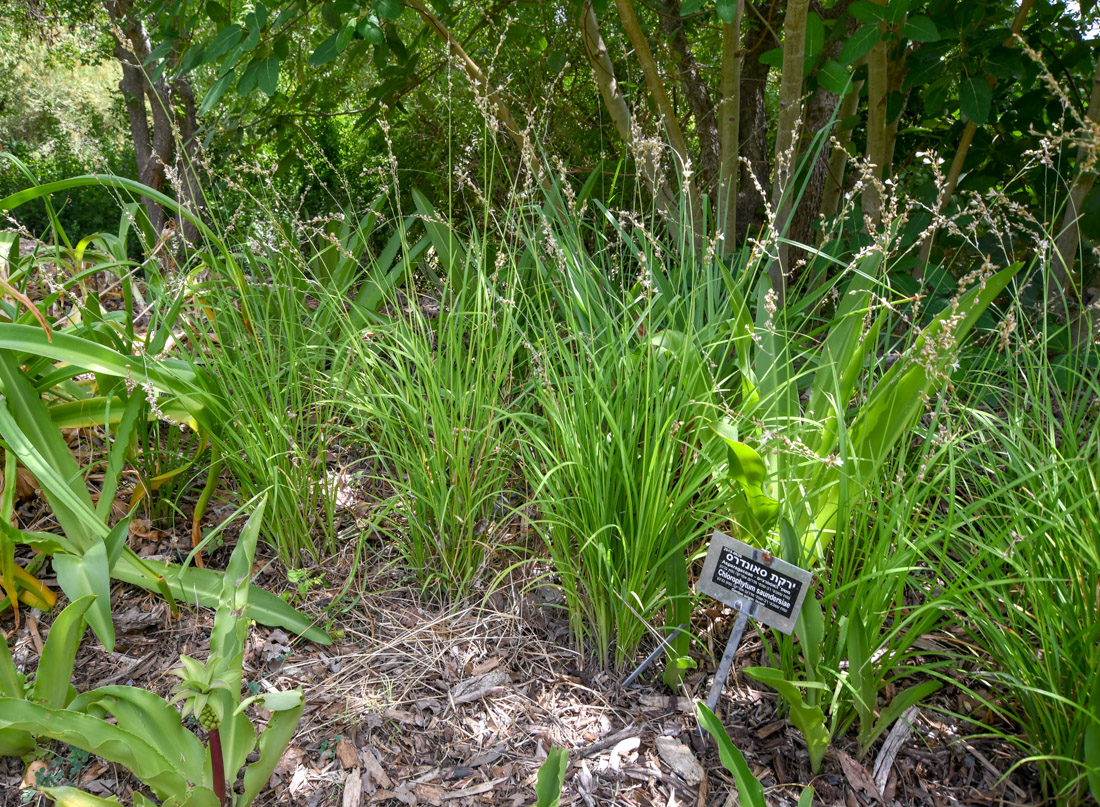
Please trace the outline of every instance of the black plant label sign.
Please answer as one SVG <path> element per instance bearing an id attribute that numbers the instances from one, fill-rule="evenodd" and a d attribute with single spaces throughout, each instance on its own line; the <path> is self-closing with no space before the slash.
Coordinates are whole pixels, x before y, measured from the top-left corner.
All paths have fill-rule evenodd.
<path id="1" fill-rule="evenodd" d="M 697 588 L 715 599 L 739 609 L 747 609 L 754 603 L 753 615 L 757 620 L 788 634 L 792 632 L 812 578 L 810 572 L 719 532 L 714 532 Z"/>

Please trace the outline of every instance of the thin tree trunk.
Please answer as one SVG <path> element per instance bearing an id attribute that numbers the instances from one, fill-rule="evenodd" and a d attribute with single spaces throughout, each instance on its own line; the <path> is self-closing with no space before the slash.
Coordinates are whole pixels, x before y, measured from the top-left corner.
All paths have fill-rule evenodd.
<path id="1" fill-rule="evenodd" d="M 918 263 L 912 274 L 915 278 L 921 279 L 932 248 L 935 231 L 936 219 L 943 213 L 954 194 L 964 163 L 977 130 L 977 124 L 968 121 L 961 138 L 938 201 L 932 224 L 921 245 Z M 1012 44 L 1021 31 L 1027 15 L 1035 0 L 1022 0 L 1012 23 L 1011 34 L 1003 44 L 1006 48 Z M 987 81 L 992 90 L 996 80 L 988 74 Z"/>
<path id="2" fill-rule="evenodd" d="M 691 176 L 691 159 L 684 136 L 659 70 L 637 18 L 630 0 L 614 0 L 625 32 L 632 45 L 642 71 L 649 92 L 655 103 L 671 147 L 678 163 L 677 169 L 681 174 L 689 212 L 694 222 L 698 213 L 697 199 L 694 182 Z"/>
<path id="3" fill-rule="evenodd" d="M 886 109 L 889 76 L 888 72 L 887 43 L 880 38 L 868 53 L 868 105 L 866 159 L 870 175 L 865 178 L 862 197 L 864 217 L 870 229 L 877 229 L 881 221 L 881 184 L 886 157 L 887 143 L 887 132 Z M 880 5 L 886 6 L 886 0 L 873 0 Z"/>
<path id="4" fill-rule="evenodd" d="M 685 34 L 680 8 L 680 0 L 664 0 L 661 16 L 666 33 L 669 37 L 672 59 L 676 66 L 695 125 L 695 131 L 699 141 L 699 172 L 702 179 L 696 183 L 698 187 L 716 193 L 719 157 L 719 141 L 715 110 L 710 92 Z"/>
<path id="5" fill-rule="evenodd" d="M 533 159 L 532 168 L 540 173 L 544 188 L 549 179 L 541 168 L 541 162 L 530 150 L 526 135 L 516 121 L 503 97 L 476 62 L 469 56 L 461 44 L 448 29 L 421 0 L 407 0 L 409 6 L 413 8 L 446 46 L 451 54 L 458 58 L 469 78 L 477 90 L 482 93 L 491 106 L 494 114 L 508 136 L 519 149 L 523 159 Z"/>
<path id="6" fill-rule="evenodd" d="M 119 85 L 126 107 L 138 171 L 138 181 L 149 187 L 163 185 L 163 167 L 154 159 L 145 100 L 145 79 L 134 55 L 116 41 L 114 48 L 115 56 L 122 66 L 122 78 Z M 160 205 L 148 197 L 143 197 L 142 201 L 153 228 L 159 234 L 163 228 L 166 217 Z"/>
<path id="7" fill-rule="evenodd" d="M 774 230 L 777 240 L 777 255 L 768 269 L 772 287 L 778 295 L 778 302 L 781 306 L 785 298 L 787 272 L 787 246 L 783 242 L 793 207 L 789 186 L 796 163 L 802 112 L 802 97 L 806 27 L 809 0 L 791 0 L 787 5 L 784 27 L 783 64 L 780 86 L 775 156 L 775 175 L 772 193 L 772 203 L 775 214 Z"/>
<path id="8" fill-rule="evenodd" d="M 733 21 L 722 25 L 721 97 L 718 108 L 720 157 L 717 196 L 718 225 L 723 235 L 721 254 L 732 254 L 737 246 L 737 202 L 739 167 L 739 142 L 741 63 L 740 42 L 744 8 L 744 0 L 738 0 Z"/>
<path id="9" fill-rule="evenodd" d="M 198 173 L 199 167 L 199 145 L 195 98 L 189 79 L 183 77 L 172 82 L 172 92 L 176 105 L 177 118 L 176 122 L 180 140 L 176 163 L 179 188 L 175 189 L 181 204 L 200 216 L 205 210 L 205 202 Z M 179 223 L 185 240 L 190 243 L 196 242 L 199 237 L 198 229 L 189 221 L 181 217 Z"/>
<path id="10" fill-rule="evenodd" d="M 675 199 L 673 191 L 661 173 L 658 155 L 647 149 L 635 149 L 634 126 L 633 115 L 619 85 L 593 6 L 593 0 L 586 0 L 582 4 L 578 18 L 578 25 L 586 55 L 592 67 L 596 82 L 606 109 L 618 134 L 637 161 L 644 182 L 660 208 L 671 214 L 675 208 Z"/>
<path id="11" fill-rule="evenodd" d="M 1079 222 L 1083 203 L 1096 182 L 1096 164 L 1098 156 L 1095 143 L 1082 141 L 1078 148 L 1076 157 L 1077 175 L 1071 187 L 1067 204 L 1056 236 L 1054 253 L 1051 268 L 1057 291 L 1065 298 L 1077 298 L 1081 296 L 1075 269 L 1075 265 L 1080 244 L 1080 233 Z M 1094 125 L 1100 122 L 1100 61 L 1097 61 L 1087 114 L 1088 122 Z"/>
<path id="12" fill-rule="evenodd" d="M 766 195 L 771 183 L 771 161 L 768 146 L 768 118 L 765 97 L 770 67 L 759 59 L 761 54 L 779 45 L 770 26 L 757 25 L 746 32 L 741 76 L 739 128 L 740 154 L 744 159 L 739 176 L 737 222 L 739 239 L 752 230 L 757 230 L 765 224 Z"/>
<path id="13" fill-rule="evenodd" d="M 840 208 L 840 201 L 845 183 L 845 177 L 848 160 L 847 145 L 850 141 L 853 131 L 852 127 L 844 127 L 836 136 L 836 142 L 831 150 L 826 182 L 821 203 L 821 213 L 824 218 L 830 219 L 837 215 Z M 842 101 L 838 116 L 841 122 L 855 115 L 858 108 L 863 81 L 854 82 Z"/>

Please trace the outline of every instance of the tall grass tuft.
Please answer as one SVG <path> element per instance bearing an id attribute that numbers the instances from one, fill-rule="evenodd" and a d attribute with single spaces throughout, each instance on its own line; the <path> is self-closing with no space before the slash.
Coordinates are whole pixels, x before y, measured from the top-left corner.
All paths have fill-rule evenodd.
<path id="1" fill-rule="evenodd" d="M 510 496 L 517 437 L 514 409 L 522 407 L 513 368 L 521 342 L 514 308 L 500 299 L 486 273 L 470 266 L 470 283 L 447 296 L 437 314 L 422 311 L 417 297 L 394 296 L 393 316 L 360 333 L 350 358 L 361 371 L 350 376 L 349 400 L 357 430 L 373 446 L 376 457 L 375 481 L 388 490 L 391 536 L 406 568 L 418 580 L 424 592 L 443 600 L 458 600 L 484 581 L 486 563 L 500 549 L 498 529 L 511 513 Z"/>
<path id="2" fill-rule="evenodd" d="M 1100 796 L 1100 497 L 1100 381 L 1093 348 L 1059 356 L 1055 349 L 1059 336 L 1052 325 L 1032 332 L 1024 320 L 1016 333 L 1003 333 L 1003 355 L 993 350 L 972 374 L 976 382 L 965 414 L 973 426 L 971 440 L 954 460 L 965 506 L 959 513 L 955 573 L 971 583 L 957 592 L 955 604 L 979 651 L 974 660 L 991 691 L 990 704 L 999 715 L 1024 728 L 1024 735 L 1005 735 L 1020 745 L 1038 767 L 1046 796 L 1062 804 L 1080 804 Z"/>

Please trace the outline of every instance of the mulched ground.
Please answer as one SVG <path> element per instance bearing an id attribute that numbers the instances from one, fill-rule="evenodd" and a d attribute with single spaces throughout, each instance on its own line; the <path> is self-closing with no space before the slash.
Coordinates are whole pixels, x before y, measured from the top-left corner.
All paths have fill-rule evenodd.
<path id="1" fill-rule="evenodd" d="M 732 778 L 721 767 L 715 743 L 698 735 L 690 698 L 704 696 L 715 664 L 708 658 L 675 696 L 660 684 L 657 665 L 627 690 L 620 685 L 625 675 L 600 669 L 568 646 L 567 627 L 551 596 L 514 576 L 481 603 L 444 609 L 422 600 L 385 558 L 374 558 L 340 604 L 330 602 L 350 575 L 350 557 L 337 557 L 323 564 L 297 604 L 326 626 L 337 640 L 327 648 L 295 643 L 284 631 L 257 626 L 251 633 L 245 661 L 246 679 L 279 689 L 303 686 L 308 703 L 300 729 L 258 803 L 264 805 L 427 805 L 453 807 L 533 804 L 536 771 L 551 745 L 571 750 L 563 805 L 736 807 Z M 767 663 L 760 638 L 750 630 L 743 642 L 718 711 L 764 787 L 769 805 L 794 807 L 805 783 L 815 787 L 815 803 L 827 805 L 1009 805 L 1041 803 L 1034 771 L 1003 741 L 967 738 L 975 729 L 949 714 L 968 705 L 949 691 L 911 713 L 892 765 L 877 771 L 886 785 L 881 796 L 873 780 L 881 742 L 859 761 L 854 742 L 842 741 L 828 755 L 822 774 L 812 775 L 802 737 L 778 713 L 775 694 L 737 673 L 742 665 Z M 183 653 L 203 658 L 213 619 L 210 611 L 188 612 L 172 621 L 162 600 L 122 585 L 115 587 L 113 607 L 119 636 L 116 651 L 107 654 L 89 632 L 77 658 L 77 689 L 109 684 L 132 684 L 166 694 L 175 679 L 165 675 Z M 47 774 L 55 783 L 71 783 L 102 796 L 118 795 L 126 804 L 134 781 L 119 768 L 61 747 L 52 747 Z M 10 613 L 0 618 L 17 662 L 28 672 L 34 669 L 49 617 L 42 615 L 13 631 Z M 20 759 L 0 759 L 0 804 L 46 804 L 43 798 L 18 789 L 26 770 Z M 261 562 L 258 584 L 299 595 L 278 563 Z M 186 530 L 173 537 L 144 526 L 149 549 L 184 548 Z M 717 655 L 733 621 L 723 613 L 712 627 Z"/>

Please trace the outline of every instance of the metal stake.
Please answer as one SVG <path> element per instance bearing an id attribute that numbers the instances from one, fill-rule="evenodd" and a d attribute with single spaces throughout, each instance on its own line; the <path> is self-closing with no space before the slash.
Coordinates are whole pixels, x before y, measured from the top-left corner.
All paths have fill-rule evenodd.
<path id="1" fill-rule="evenodd" d="M 658 646 L 640 665 L 628 678 L 623 681 L 622 686 L 624 688 L 630 685 L 662 652 L 678 635 L 686 629 L 686 624 L 682 623 L 658 645 Z"/>
<path id="2" fill-rule="evenodd" d="M 706 702 L 707 707 L 713 712 L 726 681 L 739 644 L 747 624 L 751 611 L 755 612 L 756 602 L 750 602 L 747 607 L 740 599 L 733 606 L 738 614 L 724 652 L 716 672 L 715 677 Z"/>

